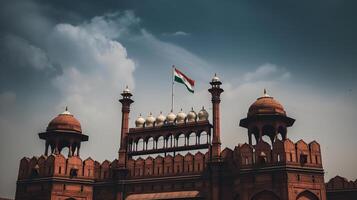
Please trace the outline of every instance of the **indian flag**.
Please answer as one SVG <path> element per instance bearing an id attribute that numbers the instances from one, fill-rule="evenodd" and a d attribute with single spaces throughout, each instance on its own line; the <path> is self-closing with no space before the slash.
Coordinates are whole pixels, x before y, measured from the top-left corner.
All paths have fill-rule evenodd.
<path id="1" fill-rule="evenodd" d="M 194 85 L 195 81 L 189 78 L 184 74 L 180 71 L 178 69 L 174 68 L 174 80 L 177 82 L 184 84 L 188 90 L 192 93 L 194 93 Z"/>

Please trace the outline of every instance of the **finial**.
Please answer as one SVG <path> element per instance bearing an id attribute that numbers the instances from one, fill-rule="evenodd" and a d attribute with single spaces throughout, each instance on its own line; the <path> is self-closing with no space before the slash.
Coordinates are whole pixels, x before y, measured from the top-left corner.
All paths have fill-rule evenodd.
<path id="1" fill-rule="evenodd" d="M 264 95 L 262 96 L 266 97 L 270 97 L 267 93 L 267 91 L 264 87 L 264 92 L 263 90 Z"/>
<path id="2" fill-rule="evenodd" d="M 68 115 L 72 115 L 71 114 L 68 110 L 68 106 L 66 106 L 65 109 L 65 111 L 60 114 Z"/>
<path id="3" fill-rule="evenodd" d="M 194 107 L 191 107 L 191 111 L 194 111 L 193 108 Z"/>
<path id="4" fill-rule="evenodd" d="M 217 75 L 215 72 L 214 76 L 216 77 Z"/>
<path id="5" fill-rule="evenodd" d="M 139 112 L 139 116 L 142 116 L 141 112 L 140 114 Z"/>
<path id="6" fill-rule="evenodd" d="M 160 114 L 162 114 L 162 111 L 160 111 Z"/>
<path id="7" fill-rule="evenodd" d="M 149 112 L 150 117 L 152 114 L 152 112 Z"/>
<path id="8" fill-rule="evenodd" d="M 182 112 L 183 110 L 181 107 L 180 111 Z"/>

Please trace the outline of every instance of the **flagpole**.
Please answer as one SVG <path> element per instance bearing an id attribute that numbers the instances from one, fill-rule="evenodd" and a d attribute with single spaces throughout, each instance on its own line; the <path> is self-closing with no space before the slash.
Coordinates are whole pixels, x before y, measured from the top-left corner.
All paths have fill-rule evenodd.
<path id="1" fill-rule="evenodd" d="M 172 89 L 171 93 L 172 91 L 171 107 L 171 112 L 175 111 L 173 110 L 174 106 L 174 71 L 175 67 L 173 64 L 172 69 L 172 86 L 171 91 Z"/>

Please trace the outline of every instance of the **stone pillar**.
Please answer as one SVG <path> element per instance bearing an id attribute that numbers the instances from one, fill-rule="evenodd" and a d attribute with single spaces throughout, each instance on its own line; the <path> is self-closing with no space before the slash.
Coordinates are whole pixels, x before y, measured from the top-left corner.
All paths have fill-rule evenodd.
<path id="1" fill-rule="evenodd" d="M 211 99 L 213 107 L 213 128 L 212 149 L 212 159 L 220 159 L 221 146 L 220 135 L 220 101 L 221 103 L 220 96 L 221 94 L 224 90 L 219 86 L 222 84 L 219 78 L 215 75 L 211 82 L 210 81 L 211 87 L 208 91 L 211 93 L 212 97 Z"/>
<path id="2" fill-rule="evenodd" d="M 129 90 L 127 86 L 121 94 L 123 98 L 119 100 L 122 104 L 122 119 L 121 134 L 121 138 L 119 152 L 118 164 L 119 168 L 126 168 L 127 150 L 127 137 L 129 130 L 129 119 L 130 105 L 134 102 L 131 98 L 132 95 Z"/>

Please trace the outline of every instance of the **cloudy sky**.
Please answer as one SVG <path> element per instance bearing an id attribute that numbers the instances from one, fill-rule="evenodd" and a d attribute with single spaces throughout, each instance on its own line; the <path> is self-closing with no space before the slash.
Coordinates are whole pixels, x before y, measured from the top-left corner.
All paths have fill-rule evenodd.
<path id="1" fill-rule="evenodd" d="M 24 1 L 10 0 L 0 2 L 0 131 L 1 135 L 0 154 L 0 196 L 14 198 L 19 160 L 24 156 L 41 155 L 44 151 L 44 142 L 39 140 L 37 133 L 45 129 L 49 121 L 68 106 L 70 111 L 80 120 L 83 130 L 91 139 L 82 146 L 81 154 L 85 158 L 89 156 L 99 161 L 116 159 L 120 134 L 120 105 L 118 101 L 122 89 L 127 85 L 132 89 L 135 102 L 132 107 L 131 126 L 140 112 L 146 116 L 150 111 L 157 115 L 161 111 L 168 113 L 170 109 L 170 71 L 173 64 L 196 80 L 196 92 L 191 96 L 182 85 L 175 88 L 176 98 L 175 109 L 188 111 L 192 107 L 197 110 L 202 106 L 211 109 L 208 91 L 209 81 L 215 72 L 221 77 L 225 91 L 222 96 L 222 146 L 231 148 L 247 141 L 246 130 L 238 126 L 239 120 L 246 115 L 249 105 L 261 95 L 264 88 L 284 105 L 289 116 L 297 120 L 287 134 L 294 142 L 301 138 L 308 142 L 316 140 L 322 145 L 326 181 L 337 174 L 355 180 L 357 164 L 356 149 L 357 134 L 355 126 L 357 117 L 357 37 L 357 17 L 355 13 L 356 2 L 352 0 L 296 1 L 205 1 L 160 0 L 152 1 L 129 0 L 77 1 Z"/>

